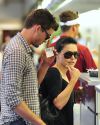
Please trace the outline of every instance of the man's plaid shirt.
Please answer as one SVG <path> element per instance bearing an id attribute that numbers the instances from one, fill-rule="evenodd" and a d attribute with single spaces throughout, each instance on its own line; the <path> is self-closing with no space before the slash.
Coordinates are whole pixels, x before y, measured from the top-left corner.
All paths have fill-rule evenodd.
<path id="1" fill-rule="evenodd" d="M 0 121 L 0 125 L 4 124 L 4 123 L 16 120 L 16 119 L 20 118 L 13 110 L 20 102 L 25 101 L 28 105 L 31 110 L 38 115 L 40 115 L 39 101 L 38 90 L 38 86 L 37 75 L 35 67 L 33 63 L 32 56 L 32 51 L 29 45 L 28 44 L 19 33 L 16 36 L 11 39 L 6 48 L 4 52 L 3 60 L 2 73 L 1 86 L 0 84 L 1 94 L 0 92 L 1 98 L 1 108 Z M 31 123 L 27 123 L 28 125 Z"/>

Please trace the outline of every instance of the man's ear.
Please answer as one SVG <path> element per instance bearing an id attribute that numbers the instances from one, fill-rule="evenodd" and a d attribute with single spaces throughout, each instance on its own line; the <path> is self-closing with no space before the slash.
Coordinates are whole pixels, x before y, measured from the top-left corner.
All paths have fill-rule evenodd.
<path id="1" fill-rule="evenodd" d="M 32 27 L 35 34 L 36 33 L 39 35 L 37 36 L 41 35 L 42 30 L 41 32 L 41 26 L 39 25 L 35 25 Z"/>
<path id="2" fill-rule="evenodd" d="M 36 30 L 39 36 L 40 34 L 41 36 L 42 30 L 42 29 L 40 25 L 37 25 Z"/>
<path id="3" fill-rule="evenodd" d="M 36 29 L 37 31 L 41 31 L 42 30 L 40 25 L 36 25 Z"/>
<path id="4" fill-rule="evenodd" d="M 76 26 L 74 24 L 72 27 L 72 31 L 75 32 L 76 30 Z"/>
<path id="5" fill-rule="evenodd" d="M 41 26 L 39 25 L 35 25 L 31 28 L 36 32 L 41 30 Z"/>

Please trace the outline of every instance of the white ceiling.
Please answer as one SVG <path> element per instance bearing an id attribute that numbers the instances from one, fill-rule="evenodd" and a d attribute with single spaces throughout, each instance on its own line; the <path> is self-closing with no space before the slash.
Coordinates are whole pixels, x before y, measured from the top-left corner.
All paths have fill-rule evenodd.
<path id="1" fill-rule="evenodd" d="M 63 7 L 63 8 L 60 9 L 55 11 L 54 13 L 55 15 L 60 13 L 61 12 L 69 9 L 72 10 L 79 11 L 77 12 L 81 13 L 91 10 L 100 8 L 100 0 L 72 0 L 71 2 L 66 5 L 66 3 Z"/>
<path id="2" fill-rule="evenodd" d="M 17 23 L 19 19 L 19 24 L 24 14 L 25 15 L 30 9 L 31 7 L 32 9 L 32 5 L 33 6 L 37 3 L 39 3 L 43 0 L 0 0 L 0 25 L 5 22 L 5 24 L 9 22 L 10 20 L 12 21 L 13 19 L 15 23 L 15 19 Z M 61 12 L 69 9 L 72 10 L 79 11 L 77 12 L 81 13 L 91 10 L 100 8 L 100 0 L 72 0 L 69 4 L 65 4 L 62 8 L 58 9 L 57 10 L 57 5 L 56 7 L 53 5 L 55 7 L 52 13 L 55 15 L 59 15 L 60 12 L 61 14 Z M 54 4 L 58 2 L 59 1 L 60 1 L 60 5 L 66 0 L 51 0 Z"/>
<path id="3" fill-rule="evenodd" d="M 16 19 L 20 19 L 28 12 L 32 5 L 36 3 L 36 0 L 0 0 L 0 20 L 8 20 L 6 19 L 10 20 L 11 18 L 11 20 Z"/>
<path id="4" fill-rule="evenodd" d="M 39 2 L 38 3 L 43 0 L 4 0 L 0 0 L 0 19 L 8 19 L 12 18 L 10 19 L 14 18 L 17 19 L 15 18 L 19 19 L 31 8 L 34 3 L 35 5 L 37 1 Z M 56 15 L 63 11 L 68 10 L 68 9 L 78 11 L 80 13 L 82 13 L 93 9 L 97 9 L 100 8 L 100 0 L 73 0 L 68 4 L 66 4 L 63 6 L 64 7 L 57 10 L 57 9 L 58 8 L 53 5 L 55 8 L 55 12 L 53 9 L 53 13 Z M 60 5 L 66 0 L 49 0 L 53 3 L 52 4 L 58 3 L 56 2 L 60 1 Z"/>
<path id="5" fill-rule="evenodd" d="M 0 0 L 0 29 L 19 29 L 21 28 L 23 24 L 22 23 L 22 19 L 30 9 L 32 5 L 36 3 L 36 0 Z"/>

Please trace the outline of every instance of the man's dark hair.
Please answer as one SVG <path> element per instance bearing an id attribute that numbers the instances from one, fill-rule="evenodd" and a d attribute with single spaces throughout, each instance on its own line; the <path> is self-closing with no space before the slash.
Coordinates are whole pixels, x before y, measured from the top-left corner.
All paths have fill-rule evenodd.
<path id="1" fill-rule="evenodd" d="M 65 22 L 76 19 L 79 17 L 78 14 L 78 12 L 74 12 L 69 10 L 67 11 L 62 12 L 59 16 L 60 20 L 60 22 Z M 69 26 L 63 25 L 65 26 L 61 26 L 61 30 L 64 32 L 70 29 L 71 26 Z"/>
<path id="2" fill-rule="evenodd" d="M 58 53 L 62 51 L 65 45 L 70 44 L 77 44 L 76 40 L 71 37 L 61 37 L 56 43 L 55 49 L 56 49 Z"/>
<path id="3" fill-rule="evenodd" d="M 58 25 L 55 19 L 51 13 L 46 9 L 38 9 L 36 10 L 32 10 L 27 17 L 25 21 L 24 27 L 26 28 L 30 28 L 34 25 L 37 24 L 42 26 L 43 28 L 47 29 L 54 28 L 52 29 L 57 30 L 58 29 Z"/>

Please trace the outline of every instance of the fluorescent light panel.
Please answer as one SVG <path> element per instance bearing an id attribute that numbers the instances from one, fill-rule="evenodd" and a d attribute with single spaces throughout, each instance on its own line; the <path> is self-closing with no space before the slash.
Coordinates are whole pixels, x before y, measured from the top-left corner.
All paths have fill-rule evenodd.
<path id="1" fill-rule="evenodd" d="M 54 11 L 56 11 L 62 8 L 66 5 L 72 1 L 73 0 L 66 0 L 61 4 L 60 4 L 56 10 Z"/>
<path id="2" fill-rule="evenodd" d="M 47 8 L 52 1 L 53 0 L 43 0 L 41 4 L 41 5 L 38 6 L 38 10 L 40 8 Z"/>

